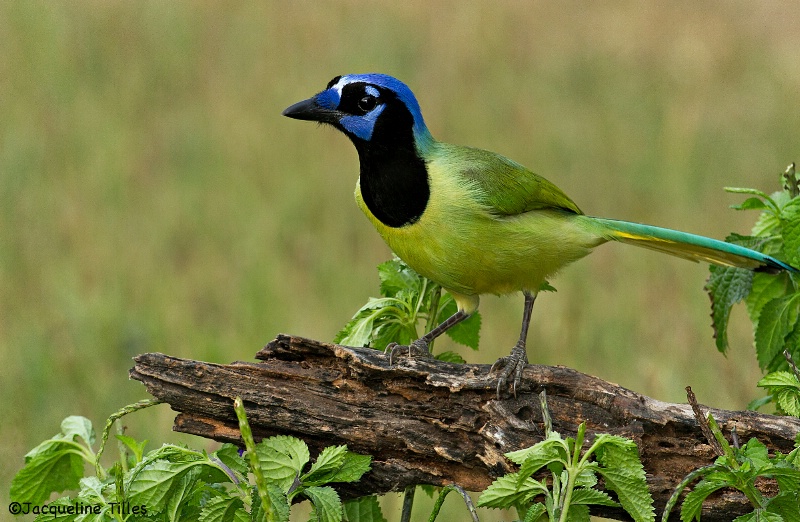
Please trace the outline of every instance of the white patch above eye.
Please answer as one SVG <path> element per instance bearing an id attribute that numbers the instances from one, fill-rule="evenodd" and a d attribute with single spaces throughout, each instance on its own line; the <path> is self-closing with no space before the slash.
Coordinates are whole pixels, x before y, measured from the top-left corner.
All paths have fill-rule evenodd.
<path id="1" fill-rule="evenodd" d="M 365 87 L 365 93 L 374 97 L 378 98 L 380 95 L 379 91 L 374 87 L 369 85 Z"/>

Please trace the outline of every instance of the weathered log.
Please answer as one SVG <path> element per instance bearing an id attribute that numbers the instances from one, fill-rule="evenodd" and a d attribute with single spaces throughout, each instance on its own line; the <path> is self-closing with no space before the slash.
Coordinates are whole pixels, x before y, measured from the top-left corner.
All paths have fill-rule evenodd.
<path id="1" fill-rule="evenodd" d="M 298 436 L 316 452 L 328 445 L 347 444 L 352 451 L 374 456 L 372 471 L 357 484 L 337 488 L 344 497 L 403 490 L 409 484 L 457 484 L 470 491 L 484 490 L 493 479 L 515 468 L 502 454 L 532 445 L 542 439 L 543 432 L 538 393 L 546 389 L 554 430 L 573 437 L 580 422 L 586 421 L 589 442 L 593 433 L 612 433 L 636 440 L 657 508 L 662 508 L 678 482 L 691 471 L 714 461 L 715 455 L 700 430 L 689 405 L 664 403 L 569 368 L 530 365 L 525 368 L 523 383 L 516 396 L 497 400 L 488 365 L 451 364 L 429 359 L 402 359 L 391 368 L 384 354 L 367 348 L 350 348 L 282 334 L 256 355 L 261 363 L 237 362 L 225 365 L 186 360 L 155 353 L 137 356 L 131 377 L 144 383 L 149 393 L 179 412 L 173 429 L 220 441 L 242 443 L 231 402 L 241 395 L 256 439 L 279 434 Z M 710 409 L 726 434 L 735 427 L 742 441 L 754 436 L 774 451 L 790 452 L 800 428 L 800 420 L 751 412 Z M 745 497 L 732 489 L 708 498 L 702 520 L 713 521 L 730 520 L 751 510 Z M 592 512 L 622 520 L 629 519 L 622 511 L 603 507 Z M 775 495 L 777 485 L 766 480 L 758 483 L 765 495 Z"/>

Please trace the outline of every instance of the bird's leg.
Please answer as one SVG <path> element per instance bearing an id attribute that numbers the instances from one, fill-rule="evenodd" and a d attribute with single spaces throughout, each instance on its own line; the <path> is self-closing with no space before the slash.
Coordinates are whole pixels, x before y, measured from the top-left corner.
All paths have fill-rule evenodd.
<path id="1" fill-rule="evenodd" d="M 533 305 L 537 294 L 526 291 L 524 293 L 525 299 L 522 324 L 519 340 L 512 350 L 510 355 L 499 359 L 492 365 L 490 372 L 502 368 L 497 385 L 497 398 L 500 399 L 501 393 L 501 389 L 505 387 L 513 373 L 512 390 L 514 397 L 516 397 L 516 390 L 521 381 L 523 369 L 528 362 L 526 347 L 526 340 L 532 312 Z"/>
<path id="2" fill-rule="evenodd" d="M 392 365 L 395 356 L 405 353 L 410 357 L 417 356 L 430 357 L 429 345 L 431 341 L 438 337 L 453 326 L 468 318 L 470 315 L 459 309 L 456 313 L 449 317 L 426 334 L 409 345 L 400 345 L 396 343 L 390 343 L 386 348 L 385 353 L 389 352 L 389 364 Z"/>

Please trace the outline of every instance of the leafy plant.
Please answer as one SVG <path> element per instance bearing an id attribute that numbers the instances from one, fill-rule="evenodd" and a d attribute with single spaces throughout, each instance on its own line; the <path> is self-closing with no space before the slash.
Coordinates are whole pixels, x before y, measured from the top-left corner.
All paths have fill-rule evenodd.
<path id="1" fill-rule="evenodd" d="M 689 474 L 678 486 L 665 507 L 662 522 L 666 522 L 682 491 L 698 478 L 703 478 L 686 496 L 681 507 L 680 517 L 682 522 L 700 521 L 703 502 L 708 496 L 721 489 L 734 488 L 742 492 L 747 497 L 754 509 L 751 513 L 736 518 L 734 522 L 779 522 L 800 520 L 800 435 L 794 450 L 785 456 L 778 452 L 770 458 L 765 445 L 753 438 L 740 448 L 733 447 L 728 443 L 711 414 L 708 414 L 708 424 L 723 453 L 712 465 L 701 468 Z M 779 494 L 771 498 L 765 498 L 755 486 L 755 481 L 758 477 L 775 478 L 779 488 Z"/>
<path id="2" fill-rule="evenodd" d="M 313 502 L 312 520 L 327 522 L 384 520 L 373 496 L 342 503 L 330 483 L 358 481 L 370 467 L 371 457 L 349 452 L 346 446 L 332 446 L 324 449 L 311 465 L 309 451 L 304 441 L 288 436 L 275 436 L 254 444 L 241 402 L 238 398 L 236 408 L 247 449 L 244 453 L 234 444 L 226 444 L 211 454 L 168 443 L 144 455 L 144 444 L 124 435 L 116 435 L 121 444 L 120 458 L 108 471 L 99 464 L 113 421 L 127 413 L 151 406 L 158 401 L 145 401 L 121 410 L 110 419 L 104 431 L 100 448 L 94 453 L 95 433 L 90 420 L 76 416 L 67 417 L 62 423 L 60 433 L 40 444 L 25 456 L 25 465 L 11 482 L 11 499 L 23 513 L 34 512 L 36 522 L 119 521 L 139 522 L 152 521 L 194 520 L 205 522 L 288 521 L 292 499 L 304 498 Z M 44 504 L 53 492 L 61 493 L 66 490 L 77 490 L 76 496 L 63 496 L 48 504 Z M 85 464 L 92 465 L 95 475 L 84 476 Z M 255 485 L 248 480 L 251 472 L 256 478 Z"/>
<path id="3" fill-rule="evenodd" d="M 786 367 L 782 354 L 785 349 L 796 358 L 800 356 L 800 291 L 797 277 L 786 273 L 777 274 L 755 273 L 737 268 L 712 266 L 709 280 L 706 286 L 712 301 L 712 316 L 717 348 L 725 353 L 728 343 L 726 330 L 731 309 L 734 304 L 744 300 L 755 331 L 755 344 L 759 366 L 766 371 L 775 371 Z M 760 209 L 761 213 L 750 236 L 730 235 L 727 241 L 756 249 L 779 258 L 794 266 L 800 266 L 800 181 L 792 163 L 783 175 L 784 189 L 771 195 L 755 189 L 745 188 L 725 188 L 729 192 L 751 195 L 742 204 L 732 207 L 739 210 Z"/>
<path id="4" fill-rule="evenodd" d="M 586 427 L 584 422 L 578 427 L 576 438 L 562 438 L 560 434 L 552 431 L 546 421 L 546 436 L 544 440 L 527 449 L 507 453 L 506 457 L 520 466 L 519 472 L 508 474 L 494 481 L 479 497 L 478 507 L 507 508 L 515 507 L 525 522 L 536 522 L 542 520 L 565 522 L 590 521 L 589 505 L 622 506 L 636 522 L 655 521 L 653 501 L 647 486 L 644 469 L 639 459 L 638 449 L 633 441 L 613 435 L 605 434 L 596 435 L 592 444 L 583 452 Z M 598 481 L 598 475 L 603 477 L 607 489 L 617 493 L 618 503 L 606 492 L 594 488 Z M 545 468 L 550 471 L 551 483 L 534 479 L 533 475 Z M 534 501 L 541 496 L 543 501 Z"/>
<path id="5" fill-rule="evenodd" d="M 793 359 L 787 350 L 784 355 L 792 371 L 779 371 L 768 374 L 759 381 L 757 385 L 766 389 L 769 393 L 767 399 L 774 401 L 779 411 L 784 414 L 800 417 L 800 372 L 795 364 Z"/>
<path id="6" fill-rule="evenodd" d="M 397 258 L 378 265 L 378 273 L 380 280 L 380 298 L 372 298 L 362 307 L 336 336 L 333 342 L 353 346 L 369 346 L 383 351 L 389 343 L 407 344 L 420 337 L 419 324 L 424 319 L 426 332 L 457 311 L 455 300 L 438 285 L 419 275 L 399 259 Z M 469 318 L 446 331 L 447 335 L 456 342 L 477 350 L 481 320 L 477 312 Z M 465 362 L 454 352 L 439 353 L 436 358 L 453 362 Z"/>

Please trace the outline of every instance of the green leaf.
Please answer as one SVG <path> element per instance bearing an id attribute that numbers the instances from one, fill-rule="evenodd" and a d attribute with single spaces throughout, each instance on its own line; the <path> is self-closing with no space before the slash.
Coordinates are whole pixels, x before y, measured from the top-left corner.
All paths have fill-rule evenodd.
<path id="1" fill-rule="evenodd" d="M 242 513 L 246 518 L 241 520 L 250 520 L 249 514 L 245 511 L 243 502 L 240 498 L 225 496 L 218 496 L 209 500 L 202 509 L 198 522 L 236 522 L 241 519 Z"/>
<path id="2" fill-rule="evenodd" d="M 78 522 L 80 516 L 80 522 L 84 522 L 84 516 L 76 509 L 85 503 L 78 499 L 73 499 L 69 497 L 60 497 L 47 505 L 56 508 L 56 513 L 50 512 L 43 514 L 37 515 L 33 522 Z M 74 505 L 75 512 L 69 514 L 69 508 Z"/>
<path id="3" fill-rule="evenodd" d="M 377 268 L 380 281 L 380 292 L 383 297 L 392 297 L 401 291 L 406 290 L 413 290 L 419 293 L 421 286 L 421 277 L 399 258 L 395 258 L 380 264 Z"/>
<path id="4" fill-rule="evenodd" d="M 435 355 L 435 359 L 451 363 L 464 364 L 466 361 L 457 353 L 453 351 L 444 351 L 446 352 L 441 352 Z"/>
<path id="5" fill-rule="evenodd" d="M 795 198 L 782 208 L 780 217 L 781 221 L 781 234 L 783 241 L 785 258 L 788 263 L 794 266 L 800 266 L 800 198 Z"/>
<path id="6" fill-rule="evenodd" d="M 711 265 L 709 279 L 705 287 L 711 299 L 712 315 L 712 323 L 717 349 L 724 354 L 728 346 L 727 333 L 727 326 L 732 306 L 746 297 L 750 291 L 753 279 L 753 272 L 744 269 Z"/>
<path id="7" fill-rule="evenodd" d="M 747 310 L 755 331 L 757 328 L 759 318 L 764 305 L 774 299 L 784 296 L 787 291 L 788 276 L 783 274 L 754 273 L 751 289 L 745 300 Z"/>
<path id="8" fill-rule="evenodd" d="M 599 505 L 615 507 L 621 506 L 620 504 L 613 500 L 606 492 L 594 489 L 586 488 L 576 488 L 573 492 L 571 502 L 573 504 Z"/>
<path id="9" fill-rule="evenodd" d="M 317 522 L 341 522 L 343 518 L 343 509 L 339 496 L 334 489 L 328 486 L 321 487 L 313 486 L 303 490 L 304 495 L 310 499 L 313 505 L 313 510 L 309 520 Z"/>
<path id="10" fill-rule="evenodd" d="M 773 402 L 772 394 L 767 396 L 759 398 L 753 400 L 748 404 L 746 409 L 750 411 L 756 411 L 767 404 Z"/>
<path id="11" fill-rule="evenodd" d="M 304 486 L 313 486 L 336 482 L 356 482 L 370 469 L 371 457 L 349 452 L 346 445 L 326 447 L 320 454 L 308 473 L 301 477 L 301 481 Z"/>
<path id="12" fill-rule="evenodd" d="M 556 449 L 563 460 L 568 459 L 566 443 L 558 432 L 551 431 L 547 434 L 547 438 L 527 448 L 506 453 L 505 457 L 521 467 L 528 458 L 538 455 L 549 454 L 552 448 Z"/>
<path id="13" fill-rule="evenodd" d="M 85 442 L 87 446 L 93 445 L 95 441 L 95 432 L 89 419 L 81 416 L 69 416 L 62 421 L 61 426 L 61 435 L 64 439 L 75 440 L 75 436 L 82 438 Z"/>
<path id="14" fill-rule="evenodd" d="M 690 522 L 693 520 L 699 521 L 702 510 L 702 505 L 706 498 L 717 490 L 730 486 L 729 482 L 721 481 L 713 481 L 703 480 L 696 485 L 686 496 L 681 507 L 681 513 L 680 517 L 682 522 Z"/>
<path id="15" fill-rule="evenodd" d="M 750 209 L 762 210 L 768 208 L 765 202 L 761 199 L 757 197 L 752 197 L 747 199 L 740 204 L 736 205 L 731 205 L 730 208 L 737 210 L 752 210 Z"/>
<path id="16" fill-rule="evenodd" d="M 381 508 L 376 495 L 370 495 L 347 501 L 343 503 L 343 519 L 347 522 L 387 522 L 386 518 L 383 516 Z"/>
<path id="17" fill-rule="evenodd" d="M 256 453 L 258 457 L 260 467 L 266 479 L 275 483 L 284 493 L 288 491 L 295 479 L 301 472 L 310 457 L 307 445 L 301 440 L 290 436 L 278 435 L 263 440 L 256 445 Z"/>
<path id="18" fill-rule="evenodd" d="M 786 339 L 796 326 L 798 318 L 798 306 L 800 302 L 800 293 L 798 293 L 769 301 L 762 309 L 755 335 L 755 341 L 759 365 L 764 371 L 773 369 L 781 364 L 781 354 L 786 343 Z"/>
<path id="19" fill-rule="evenodd" d="M 232 470 L 239 473 L 243 476 L 247 476 L 249 469 L 245 459 L 239 455 L 239 449 L 235 444 L 226 443 L 218 450 L 211 455 L 216 458 L 226 466 Z"/>
<path id="20" fill-rule="evenodd" d="M 780 515 L 775 513 L 770 513 L 760 509 L 757 509 L 751 513 L 737 517 L 733 522 L 784 522 L 784 518 Z"/>
<path id="21" fill-rule="evenodd" d="M 458 343 L 469 347 L 478 351 L 481 325 L 481 315 L 476 311 L 471 316 L 447 330 L 446 333 L 452 340 Z"/>
<path id="22" fill-rule="evenodd" d="M 621 505 L 631 516 L 636 522 L 651 522 L 655 520 L 655 515 L 652 497 L 647 486 L 645 471 L 639 458 L 638 449 L 633 441 L 612 435 L 603 434 L 596 437 L 593 446 L 598 446 L 595 452 L 596 457 L 601 466 L 598 470 L 605 480 L 606 488 L 615 492 Z"/>
<path id="23" fill-rule="evenodd" d="M 782 515 L 784 519 L 793 522 L 800 521 L 800 491 L 796 487 L 794 491 L 783 491 L 774 497 L 767 500 L 765 510 L 768 512 Z"/>
<path id="24" fill-rule="evenodd" d="M 175 481 L 170 489 L 170 493 L 163 511 L 167 520 L 182 520 L 183 514 L 188 512 L 190 509 L 188 505 L 194 495 L 196 487 L 199 482 L 199 476 L 201 473 L 201 466 L 195 466 L 185 473 L 177 480 Z"/>
<path id="25" fill-rule="evenodd" d="M 559 462 L 566 465 L 565 450 L 563 445 L 555 442 L 551 439 L 546 439 L 530 448 L 519 470 L 518 486 L 522 484 L 526 479 L 542 468 L 554 462 Z"/>
<path id="26" fill-rule="evenodd" d="M 329 482 L 355 482 L 361 479 L 361 477 L 371 469 L 371 461 L 372 457 L 368 455 L 363 455 L 348 451 L 345 455 L 344 461 L 334 475 L 330 478 Z"/>
<path id="27" fill-rule="evenodd" d="M 547 510 L 546 506 L 541 503 L 535 503 L 528 509 L 522 522 L 537 522 L 542 516 L 546 514 Z"/>
<path id="28" fill-rule="evenodd" d="M 511 473 L 498 478 L 485 490 L 481 494 L 478 500 L 477 507 L 500 508 L 508 508 L 522 502 L 526 502 L 537 495 L 542 494 L 547 494 L 547 487 L 542 483 L 531 478 L 526 479 L 523 483 L 521 487 L 517 487 L 518 477 L 519 473 Z"/>
<path id="29" fill-rule="evenodd" d="M 50 439 L 40 444 L 25 456 L 25 465 L 15 476 L 12 481 L 10 491 L 10 497 L 12 501 L 39 505 L 49 498 L 51 493 L 78 489 L 80 479 L 83 475 L 84 461 L 79 449 L 76 448 L 75 443 L 66 440 Z"/>
<path id="30" fill-rule="evenodd" d="M 269 522 L 288 522 L 290 515 L 290 505 L 286 494 L 275 484 L 269 483 L 266 488 L 266 492 L 270 500 L 273 516 Z M 251 496 L 252 507 L 251 512 L 251 518 L 253 522 L 263 522 L 266 518 L 261 499 L 257 489 L 254 486 Z"/>
<path id="31" fill-rule="evenodd" d="M 800 417 L 800 389 L 785 389 L 775 392 L 773 396 L 781 410 L 787 414 L 796 417 Z"/>
<path id="32" fill-rule="evenodd" d="M 135 467 L 126 480 L 126 498 L 131 504 L 144 505 L 156 512 L 164 511 L 170 498 L 176 491 L 181 492 L 186 490 L 186 484 L 182 482 L 185 474 L 192 473 L 192 480 L 196 480 L 199 472 L 193 470 L 199 466 L 208 465 L 202 461 L 182 462 L 172 462 L 165 460 L 157 460 L 149 462 L 144 460 L 143 465 Z"/>
<path id="33" fill-rule="evenodd" d="M 148 439 L 141 442 L 136 441 L 134 438 L 125 435 L 117 434 L 114 436 L 121 442 L 133 453 L 134 457 L 134 462 L 137 463 L 141 462 L 144 454 L 144 449 L 148 442 Z"/>
<path id="34" fill-rule="evenodd" d="M 782 388 L 786 387 L 800 389 L 800 382 L 794 374 L 793 372 L 785 371 L 777 371 L 768 374 L 758 381 L 757 386 L 770 390 L 774 388 Z"/>

